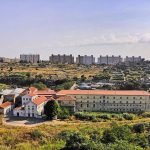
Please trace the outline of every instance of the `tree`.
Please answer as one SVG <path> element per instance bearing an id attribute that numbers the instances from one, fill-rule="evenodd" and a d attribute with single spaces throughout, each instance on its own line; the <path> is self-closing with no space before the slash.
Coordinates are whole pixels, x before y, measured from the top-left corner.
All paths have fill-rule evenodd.
<path id="1" fill-rule="evenodd" d="M 114 125 L 111 129 L 107 129 L 104 131 L 102 141 L 107 144 L 112 143 L 114 143 L 118 140 L 128 140 L 131 134 L 131 131 L 129 127 L 127 126 L 122 126 Z"/>
<path id="2" fill-rule="evenodd" d="M 35 84 L 31 85 L 39 90 L 42 90 L 47 88 L 47 86 L 41 82 L 37 83 L 33 83 Z"/>
<path id="3" fill-rule="evenodd" d="M 57 101 L 53 100 L 51 100 L 47 102 L 44 107 L 44 113 L 47 117 L 47 119 L 54 120 L 52 119 L 57 118 L 57 116 L 60 110 L 60 107 Z"/>
<path id="4" fill-rule="evenodd" d="M 86 78 L 84 75 L 81 75 L 81 80 L 80 78 L 81 82 L 85 82 Z"/>

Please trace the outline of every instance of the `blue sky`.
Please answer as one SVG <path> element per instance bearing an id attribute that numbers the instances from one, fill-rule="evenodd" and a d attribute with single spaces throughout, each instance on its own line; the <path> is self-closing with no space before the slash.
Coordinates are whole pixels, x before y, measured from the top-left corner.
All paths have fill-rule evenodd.
<path id="1" fill-rule="evenodd" d="M 150 0 L 0 0 L 0 50 L 1 56 L 12 57 L 19 57 L 19 54 L 24 53 L 40 53 L 43 59 L 48 59 L 48 56 L 53 53 L 69 54 L 71 53 L 75 55 L 81 54 L 93 54 L 96 56 L 109 54 L 126 56 L 127 55 L 131 56 L 134 55 L 136 56 L 141 55 L 146 58 L 150 59 Z"/>

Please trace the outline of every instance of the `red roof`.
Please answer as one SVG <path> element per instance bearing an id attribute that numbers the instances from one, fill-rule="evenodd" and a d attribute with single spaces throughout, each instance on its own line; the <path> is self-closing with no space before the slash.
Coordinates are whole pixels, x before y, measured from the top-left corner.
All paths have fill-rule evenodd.
<path id="1" fill-rule="evenodd" d="M 36 95 L 45 96 L 54 95 L 57 93 L 53 90 L 49 89 L 42 90 L 38 90 L 38 89 L 34 87 L 30 87 L 29 89 L 28 87 L 28 93 L 26 93 L 30 96 L 34 96 Z"/>
<path id="2" fill-rule="evenodd" d="M 38 98 L 33 100 L 32 102 L 36 104 L 37 105 L 39 105 L 48 100 L 47 99 L 47 98 L 43 96 L 42 96 Z"/>
<path id="3" fill-rule="evenodd" d="M 12 102 L 8 102 L 8 101 L 0 105 L 0 108 L 5 108 L 14 104 Z"/>
<path id="4" fill-rule="evenodd" d="M 141 91 L 129 90 L 128 91 L 122 90 L 62 90 L 60 91 L 56 94 L 61 95 L 112 95 L 125 96 L 123 95 L 128 96 L 150 96 L 150 93 L 145 91 Z"/>
<path id="5" fill-rule="evenodd" d="M 44 89 L 46 90 L 39 90 L 35 93 L 38 95 L 53 95 L 57 93 L 53 90 L 49 89 Z"/>
<path id="6" fill-rule="evenodd" d="M 56 99 L 56 100 L 61 101 L 72 101 L 77 100 L 71 96 L 68 96 L 64 95 L 66 96 L 61 96 L 57 98 Z"/>

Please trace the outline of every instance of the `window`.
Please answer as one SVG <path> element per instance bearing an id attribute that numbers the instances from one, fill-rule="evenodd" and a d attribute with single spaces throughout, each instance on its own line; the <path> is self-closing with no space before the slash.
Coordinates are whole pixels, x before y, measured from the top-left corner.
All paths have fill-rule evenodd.
<path id="1" fill-rule="evenodd" d="M 95 108 L 95 104 L 93 104 L 94 109 Z"/>
<path id="2" fill-rule="evenodd" d="M 95 101 L 92 102 L 95 103 Z"/>
<path id="3" fill-rule="evenodd" d="M 89 107 L 89 104 L 87 104 L 87 107 Z"/>
<path id="4" fill-rule="evenodd" d="M 141 100 L 140 103 L 141 105 Z"/>
<path id="5" fill-rule="evenodd" d="M 119 102 L 122 103 L 122 101 Z"/>
<path id="6" fill-rule="evenodd" d="M 103 103 L 105 103 L 105 100 L 103 100 Z"/>
<path id="7" fill-rule="evenodd" d="M 105 99 L 105 96 L 102 97 Z"/>
<path id="8" fill-rule="evenodd" d="M 112 98 L 115 99 L 115 97 Z"/>
<path id="9" fill-rule="evenodd" d="M 89 99 L 89 97 L 86 98 Z"/>
<path id="10" fill-rule="evenodd" d="M 122 97 L 119 98 L 122 99 Z"/>
<path id="11" fill-rule="evenodd" d="M 92 98 L 95 99 L 95 96 Z"/>
<path id="12" fill-rule="evenodd" d="M 125 102 L 128 104 L 128 101 Z"/>
<path id="13" fill-rule="evenodd" d="M 115 103 L 115 101 L 112 102 Z"/>
<path id="14" fill-rule="evenodd" d="M 82 104 L 79 106 L 82 107 Z"/>
<path id="15" fill-rule="evenodd" d="M 101 104 L 101 101 L 100 102 Z"/>
<path id="16" fill-rule="evenodd" d="M 135 104 L 135 101 L 132 102 Z"/>
<path id="17" fill-rule="evenodd" d="M 135 97 L 132 98 L 135 99 Z"/>

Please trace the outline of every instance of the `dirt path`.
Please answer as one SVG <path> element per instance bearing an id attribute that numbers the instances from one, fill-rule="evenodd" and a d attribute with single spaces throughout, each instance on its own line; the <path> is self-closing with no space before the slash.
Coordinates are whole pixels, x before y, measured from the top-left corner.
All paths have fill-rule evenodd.
<path id="1" fill-rule="evenodd" d="M 99 126 L 103 128 L 108 127 L 114 122 L 120 124 L 120 125 L 127 124 L 134 124 L 143 122 L 147 122 L 150 123 L 150 118 L 144 118 L 133 120 L 129 120 L 117 121 L 115 120 L 103 122 L 99 122 L 83 121 L 76 120 L 72 121 L 63 121 L 59 120 L 47 121 L 40 121 L 42 122 L 35 120 L 37 119 L 32 120 L 28 119 L 16 120 L 10 120 L 7 118 L 2 118 L 2 121 L 3 125 L 15 126 L 18 127 L 16 126 L 25 127 L 34 127 L 39 126 L 44 124 L 52 126 L 74 125 L 80 126 L 81 125 L 92 125 L 90 126 L 94 125 Z"/>

